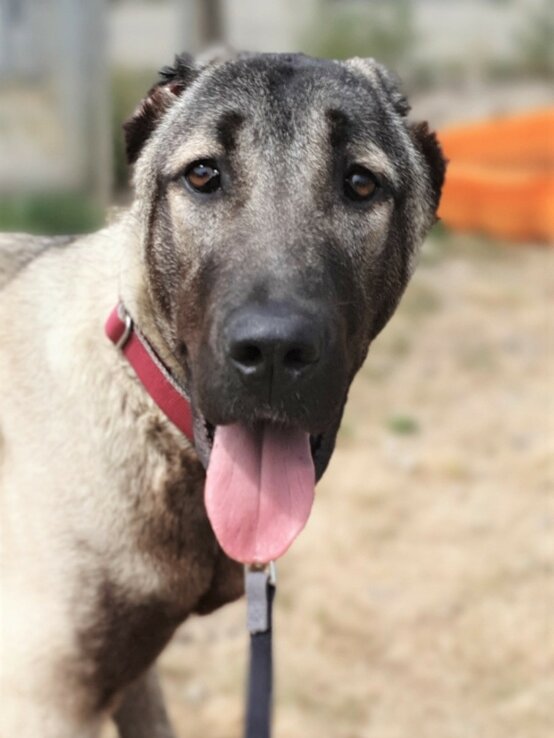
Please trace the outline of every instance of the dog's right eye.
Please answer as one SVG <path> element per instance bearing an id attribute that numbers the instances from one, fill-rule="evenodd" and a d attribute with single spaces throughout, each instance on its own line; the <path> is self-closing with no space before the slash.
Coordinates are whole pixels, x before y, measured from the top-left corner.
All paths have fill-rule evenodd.
<path id="1" fill-rule="evenodd" d="M 366 202 L 371 200 L 377 191 L 378 185 L 376 178 L 370 171 L 361 166 L 357 165 L 348 171 L 344 181 L 344 190 L 347 197 L 351 200 L 358 202 Z"/>
<path id="2" fill-rule="evenodd" d="M 215 161 L 200 161 L 192 163 L 186 170 L 184 177 L 188 185 L 195 191 L 204 194 L 210 194 L 215 192 L 221 188 L 221 176 Z"/>

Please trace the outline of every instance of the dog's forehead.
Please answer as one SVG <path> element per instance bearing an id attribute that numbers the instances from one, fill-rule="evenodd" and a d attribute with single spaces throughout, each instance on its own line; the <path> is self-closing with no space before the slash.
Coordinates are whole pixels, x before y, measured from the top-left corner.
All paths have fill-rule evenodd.
<path id="1" fill-rule="evenodd" d="M 339 62 L 331 60 L 312 59 L 301 55 L 259 55 L 226 63 L 202 76 L 189 102 L 208 125 L 216 119 L 219 113 L 233 107 L 253 120 L 270 126 L 272 122 L 281 124 L 281 118 L 301 120 L 315 112 L 323 113 L 326 109 L 339 110 L 351 117 L 354 122 L 361 123 L 380 108 L 380 98 L 375 86 L 369 78 Z"/>
<path id="2" fill-rule="evenodd" d="M 182 126 L 184 130 L 202 132 L 206 135 L 213 135 L 231 121 L 235 124 L 239 119 L 264 131 L 269 137 L 273 132 L 277 137 L 300 136 L 311 128 L 332 125 L 340 118 L 349 122 L 351 130 L 360 137 L 365 132 L 372 137 L 378 127 L 374 124 L 384 116 L 382 96 L 372 80 L 340 62 L 297 55 L 264 54 L 235 60 L 204 71 L 190 90 L 185 93 L 172 117 L 175 128 Z"/>
<path id="3" fill-rule="evenodd" d="M 177 104 L 170 115 L 166 132 L 165 161 L 168 171 L 176 170 L 189 158 L 199 154 L 217 156 L 236 144 L 238 137 L 245 135 L 268 153 L 275 148 L 288 147 L 294 142 L 297 151 L 302 150 L 302 140 L 317 155 L 316 148 L 333 143 L 349 142 L 373 152 L 384 161 L 383 151 L 397 159 L 399 152 L 394 133 L 400 127 L 392 122 L 393 111 L 384 101 L 383 92 L 377 81 L 356 68 L 341 62 L 311 58 L 300 55 L 261 54 L 238 59 L 205 70 Z"/>

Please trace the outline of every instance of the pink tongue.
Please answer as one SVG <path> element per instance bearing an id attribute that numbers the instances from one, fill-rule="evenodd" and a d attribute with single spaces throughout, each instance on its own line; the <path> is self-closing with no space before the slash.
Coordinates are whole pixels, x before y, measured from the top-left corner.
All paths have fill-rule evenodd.
<path id="1" fill-rule="evenodd" d="M 315 476 L 308 434 L 297 430 L 285 429 L 267 423 L 254 430 L 239 424 L 217 427 L 207 472 L 205 499 L 209 519 L 220 545 L 231 558 L 244 563 L 266 563 L 279 557 L 287 550 L 307 522 L 314 498 Z"/>

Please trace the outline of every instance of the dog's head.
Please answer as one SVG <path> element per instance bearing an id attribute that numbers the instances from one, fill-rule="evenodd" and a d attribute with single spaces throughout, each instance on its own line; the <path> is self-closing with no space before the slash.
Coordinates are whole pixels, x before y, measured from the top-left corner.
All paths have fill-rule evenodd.
<path id="1" fill-rule="evenodd" d="M 186 374 L 195 416 L 196 447 L 207 464 L 216 428 L 241 428 L 242 443 L 279 444 L 265 437 L 285 427 L 289 437 L 309 439 L 317 477 L 322 474 L 330 458 L 349 386 L 372 341 L 393 313 L 411 273 L 420 244 L 434 220 L 446 167 L 438 143 L 426 125 L 407 122 L 408 105 L 391 74 L 373 60 L 354 59 L 344 62 L 313 59 L 302 55 L 254 54 L 199 65 L 183 55 L 167 69 L 125 126 L 129 160 L 137 163 L 135 181 L 142 228 L 144 263 L 148 293 L 164 340 Z M 276 451 L 270 455 L 273 464 L 286 463 Z M 300 439 L 289 452 L 303 455 Z"/>

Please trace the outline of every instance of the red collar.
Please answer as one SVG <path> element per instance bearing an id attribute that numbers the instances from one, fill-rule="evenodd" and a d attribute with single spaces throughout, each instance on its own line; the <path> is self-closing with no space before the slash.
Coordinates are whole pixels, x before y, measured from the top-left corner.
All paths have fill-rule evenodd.
<path id="1" fill-rule="evenodd" d="M 189 399 L 183 390 L 178 385 L 146 339 L 135 326 L 129 314 L 121 302 L 116 305 L 105 323 L 105 331 L 107 336 L 122 353 L 131 365 L 139 379 L 150 396 L 173 424 L 192 442 L 194 442 L 192 413 Z"/>

